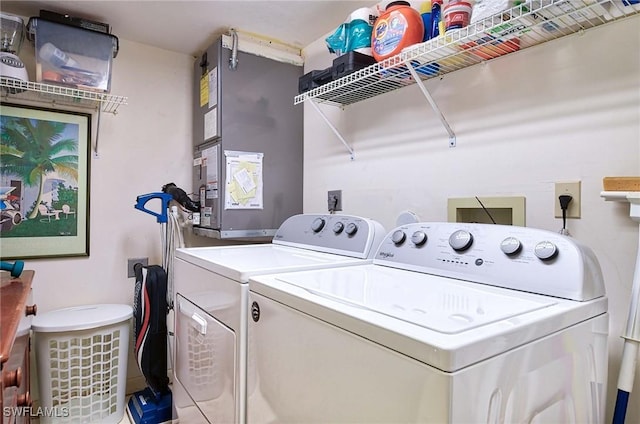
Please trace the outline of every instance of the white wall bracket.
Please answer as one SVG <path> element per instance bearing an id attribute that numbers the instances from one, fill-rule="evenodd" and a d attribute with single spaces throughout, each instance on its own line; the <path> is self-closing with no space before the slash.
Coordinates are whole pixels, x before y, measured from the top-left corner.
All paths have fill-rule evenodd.
<path id="1" fill-rule="evenodd" d="M 348 151 L 350 155 L 350 159 L 353 160 L 355 159 L 355 154 L 353 149 L 347 142 L 341 134 L 330 121 L 326 116 L 320 109 L 315 100 L 311 100 L 309 103 L 316 111 L 320 115 L 324 121 L 330 128 L 338 138 L 343 144 Z"/>
<path id="2" fill-rule="evenodd" d="M 96 121 L 95 142 L 94 141 L 93 156 L 95 159 L 99 158 L 99 153 L 98 149 L 99 143 L 100 123 L 101 119 L 101 109 L 97 107 L 96 117 L 97 117 Z"/>
<path id="3" fill-rule="evenodd" d="M 438 117 L 445 128 L 449 135 L 449 147 L 456 147 L 456 136 L 446 119 L 434 100 L 425 86 L 422 80 L 416 71 L 411 63 L 407 60 L 405 63 L 415 82 Z"/>
<path id="4" fill-rule="evenodd" d="M 617 382 L 618 393 L 625 392 L 628 396 L 631 392 L 633 388 L 635 375 L 638 365 L 638 353 L 640 350 L 640 235 L 632 284 L 631 299 L 625 331 L 622 336 L 624 340 L 623 350 Z M 640 223 L 640 192 L 626 192 L 604 191 L 600 194 L 605 200 L 610 201 L 628 202 L 630 205 L 629 215 L 632 220 Z M 619 395 L 616 400 L 615 411 L 617 416 L 622 410 L 621 417 L 614 417 L 614 422 L 624 422 L 626 409 L 626 400 Z"/>
<path id="5" fill-rule="evenodd" d="M 425 86 L 422 80 L 416 71 L 413 65 L 412 66 L 408 60 L 404 62 L 416 84 L 419 88 L 439 119 L 449 135 L 449 147 L 456 147 L 456 135 L 433 98 Z M 308 103 L 312 106 L 342 143 L 349 152 L 351 160 L 355 160 L 355 154 L 353 149 L 337 129 L 320 109 L 317 100 L 312 98 Z"/>

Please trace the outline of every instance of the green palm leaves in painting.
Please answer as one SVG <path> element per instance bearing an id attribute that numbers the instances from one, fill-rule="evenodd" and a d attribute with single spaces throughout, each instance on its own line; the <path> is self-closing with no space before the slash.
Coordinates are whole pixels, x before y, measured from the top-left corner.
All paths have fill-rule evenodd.
<path id="1" fill-rule="evenodd" d="M 35 218 L 38 212 L 37 205 L 41 202 L 44 189 L 44 183 L 48 174 L 55 172 L 62 177 L 78 180 L 78 139 L 63 138 L 63 133 L 67 124 L 59 122 L 2 116 L 2 147 L 0 151 L 1 172 L 6 175 L 18 175 L 27 186 L 39 186 L 38 196 L 33 209 L 29 215 L 29 219 Z"/>

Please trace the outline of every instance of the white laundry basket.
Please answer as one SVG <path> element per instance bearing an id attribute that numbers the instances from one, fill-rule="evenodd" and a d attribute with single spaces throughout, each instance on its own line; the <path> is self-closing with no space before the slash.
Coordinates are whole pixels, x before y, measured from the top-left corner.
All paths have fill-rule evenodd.
<path id="1" fill-rule="evenodd" d="M 56 310 L 34 317 L 32 324 L 36 349 L 36 361 L 42 411 L 46 411 L 40 418 L 40 423 L 120 423 L 124 414 L 128 351 L 130 340 L 130 332 L 133 309 L 130 305 L 108 304 L 101 304 L 74 307 Z"/>

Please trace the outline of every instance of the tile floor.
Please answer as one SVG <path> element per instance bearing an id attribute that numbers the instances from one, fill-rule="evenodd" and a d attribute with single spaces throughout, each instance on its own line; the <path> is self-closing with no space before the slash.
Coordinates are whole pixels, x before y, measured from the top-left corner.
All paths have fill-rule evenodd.
<path id="1" fill-rule="evenodd" d="M 125 407 L 125 412 L 123 418 L 119 423 L 120 424 L 133 424 L 129 418 L 127 413 L 126 410 L 126 405 Z M 128 395 L 125 401 L 125 405 L 128 403 L 129 397 Z"/>

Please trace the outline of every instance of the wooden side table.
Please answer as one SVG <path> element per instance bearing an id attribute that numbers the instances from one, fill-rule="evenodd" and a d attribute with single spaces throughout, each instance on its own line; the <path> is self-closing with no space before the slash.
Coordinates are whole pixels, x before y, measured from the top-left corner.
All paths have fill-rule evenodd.
<path id="1" fill-rule="evenodd" d="M 29 305 L 32 283 L 35 272 L 31 270 L 26 270 L 18 277 L 13 277 L 7 272 L 0 273 L 1 278 L 0 289 L 0 411 L 0 423 L 4 424 L 17 423 L 29 423 L 31 402 L 30 389 L 30 331 L 19 332 L 20 321 L 30 315 L 35 315 L 37 310 L 36 305 Z"/>

